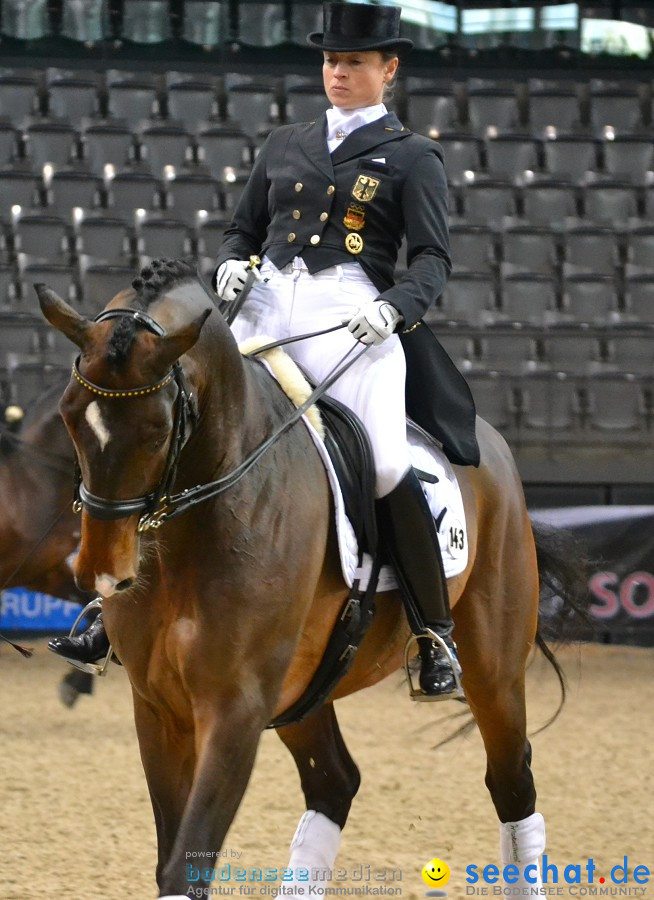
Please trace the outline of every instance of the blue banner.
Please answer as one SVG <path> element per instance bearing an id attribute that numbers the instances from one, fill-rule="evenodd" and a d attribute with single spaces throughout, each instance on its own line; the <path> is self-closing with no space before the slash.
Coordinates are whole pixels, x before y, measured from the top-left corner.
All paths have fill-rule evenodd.
<path id="1" fill-rule="evenodd" d="M 75 603 L 52 597 L 44 593 L 29 591 L 23 588 L 11 588 L 0 593 L 0 632 L 21 631 L 41 631 L 49 633 L 69 632 L 82 607 Z"/>

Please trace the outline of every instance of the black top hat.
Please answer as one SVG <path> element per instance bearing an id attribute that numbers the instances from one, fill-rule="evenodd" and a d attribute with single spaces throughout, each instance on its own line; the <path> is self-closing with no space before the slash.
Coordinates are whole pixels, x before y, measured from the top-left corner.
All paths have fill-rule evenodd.
<path id="1" fill-rule="evenodd" d="M 315 32 L 308 35 L 308 42 L 313 46 L 323 50 L 337 52 L 347 52 L 385 49 L 410 50 L 413 46 L 413 41 L 399 37 L 401 9 L 396 6 L 373 6 L 361 3 L 325 2 L 323 6 L 323 33 Z"/>

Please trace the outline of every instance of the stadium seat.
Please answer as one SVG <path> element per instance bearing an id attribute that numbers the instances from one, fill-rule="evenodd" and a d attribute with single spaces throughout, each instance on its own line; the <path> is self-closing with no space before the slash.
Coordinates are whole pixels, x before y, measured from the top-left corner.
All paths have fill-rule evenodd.
<path id="1" fill-rule="evenodd" d="M 169 84 L 167 92 L 167 107 L 168 117 L 174 121 L 182 123 L 186 130 L 193 134 L 197 132 L 200 126 L 218 115 L 218 102 L 214 88 L 210 83 L 198 81 L 182 81 L 177 83 Z"/>
<path id="2" fill-rule="evenodd" d="M 479 140 L 469 134 L 460 132 L 446 132 L 439 134 L 438 140 L 443 151 L 444 164 L 448 182 L 455 184 L 461 184 L 464 180 L 464 172 L 469 171 L 478 172 L 481 168 L 481 161 L 480 156 L 481 144 Z"/>
<path id="3" fill-rule="evenodd" d="M 47 86 L 47 96 L 48 112 L 50 116 L 66 120 L 70 124 L 79 129 L 84 121 L 98 115 L 99 109 L 98 82 L 91 79 L 64 76 L 51 78 Z"/>
<path id="4" fill-rule="evenodd" d="M 69 169 L 62 169 L 54 172 L 45 193 L 46 205 L 49 214 L 59 216 L 70 222 L 73 208 L 91 209 L 100 205 L 102 183 L 100 178 L 85 170 Z"/>
<path id="5" fill-rule="evenodd" d="M 513 431 L 515 414 L 511 386 L 511 379 L 506 374 L 491 370 L 481 371 L 473 370 L 465 374 L 474 399 L 478 415 L 502 433 L 507 436 Z"/>
<path id="6" fill-rule="evenodd" d="M 132 261 L 133 250 L 132 246 L 133 230 L 129 222 L 122 219 L 109 216 L 102 212 L 84 214 L 75 224 L 74 229 L 76 251 L 79 255 L 89 257 L 95 260 L 113 264 L 125 265 Z"/>
<path id="7" fill-rule="evenodd" d="M 6 366 L 8 359 L 12 354 L 17 355 L 28 356 L 37 359 L 41 351 L 41 334 L 45 330 L 42 325 L 42 318 L 32 315 L 21 313 L 1 313 L 0 318 L 0 366 Z"/>
<path id="8" fill-rule="evenodd" d="M 553 179 L 543 178 L 524 184 L 521 189 L 520 195 L 522 206 L 522 216 L 526 223 L 556 227 L 560 227 L 565 224 L 566 219 L 577 216 L 577 192 L 569 182 Z"/>
<path id="9" fill-rule="evenodd" d="M 561 235 L 563 260 L 567 263 L 584 268 L 590 273 L 609 275 L 614 275 L 616 267 L 619 262 L 619 246 L 615 230 L 607 226 L 578 225 L 565 229 Z"/>
<path id="10" fill-rule="evenodd" d="M 162 184 L 160 179 L 149 173 L 141 171 L 123 170 L 115 173 L 114 177 L 107 182 L 106 208 L 111 211 L 111 215 L 131 221 L 136 209 L 159 209 L 162 204 Z"/>
<path id="11" fill-rule="evenodd" d="M 69 365 L 59 365 L 45 364 L 41 361 L 10 361 L 8 372 L 11 402 L 27 409 L 37 401 L 51 385 L 54 379 L 69 371 Z"/>
<path id="12" fill-rule="evenodd" d="M 145 265 L 154 258 L 174 258 L 183 257 L 191 254 L 193 249 L 192 245 L 191 230 L 185 221 L 181 221 L 158 214 L 148 214 L 138 219 L 135 227 L 136 243 L 136 251 L 139 257 L 139 265 Z"/>
<path id="13" fill-rule="evenodd" d="M 643 125 L 641 101 L 638 93 L 635 89 L 630 91 L 609 89 L 591 91 L 590 100 L 590 123 L 596 134 L 601 134 L 605 127 L 609 126 L 619 132 L 632 132 L 642 129 Z"/>
<path id="14" fill-rule="evenodd" d="M 89 46 L 95 43 L 110 38 L 112 33 L 110 17 L 110 7 L 109 0 L 62 0 L 62 11 L 61 34 L 65 37 Z"/>
<path id="15" fill-rule="evenodd" d="M 530 132 L 539 137 L 547 129 L 555 128 L 557 132 L 573 131 L 580 123 L 580 114 L 578 98 L 575 90 L 571 88 L 533 88 L 529 90 L 528 101 L 528 111 Z"/>
<path id="16" fill-rule="evenodd" d="M 238 25 L 236 38 L 238 42 L 247 46 L 262 47 L 275 47 L 288 41 L 285 2 L 258 2 L 258 0 L 248 0 L 248 4 L 238 4 Z"/>
<path id="17" fill-rule="evenodd" d="M 199 256 L 207 257 L 215 260 L 219 249 L 222 243 L 225 231 L 231 220 L 220 214 L 198 217 L 195 234 L 196 234 L 197 252 Z"/>
<path id="18" fill-rule="evenodd" d="M 581 426 L 582 403 L 580 389 L 581 385 L 577 377 L 565 372 L 548 372 L 537 371 L 523 375 L 520 381 L 520 437 L 528 440 L 532 431 L 533 437 L 540 442 L 553 440 L 570 439 Z"/>
<path id="19" fill-rule="evenodd" d="M 646 405 L 642 383 L 639 377 L 631 373 L 597 373 L 587 376 L 589 426 L 593 430 L 613 433 L 615 439 L 620 441 L 633 437 L 641 437 L 651 440 L 646 431 L 645 424 Z"/>
<path id="20" fill-rule="evenodd" d="M 449 356 L 460 369 L 465 370 L 470 369 L 476 357 L 475 343 L 470 330 L 465 328 L 461 329 L 457 327 L 445 327 L 443 322 L 438 322 L 434 328 L 434 333 Z M 423 319 L 429 324 L 429 312 Z"/>
<path id="21" fill-rule="evenodd" d="M 473 326 L 481 325 L 495 308 L 495 282 L 493 277 L 486 272 L 458 272 L 454 271 L 451 275 L 443 294 L 440 306 L 446 318 Z"/>
<path id="22" fill-rule="evenodd" d="M 47 215 L 37 212 L 26 212 L 15 218 L 12 228 L 13 234 L 13 245 L 16 253 L 24 253 L 30 256 L 60 262 L 69 262 L 71 250 L 71 243 L 70 224 L 63 218 Z"/>
<path id="23" fill-rule="evenodd" d="M 453 266 L 456 271 L 470 270 L 481 272 L 490 272 L 495 262 L 494 236 L 492 231 L 489 227 L 481 225 L 462 225 L 452 224 L 450 228 L 450 253 Z"/>
<path id="24" fill-rule="evenodd" d="M 572 274 L 564 277 L 562 284 L 562 309 L 565 315 L 578 323 L 605 323 L 610 319 L 610 314 L 617 311 L 618 307 L 617 291 L 614 278 L 610 275 Z"/>
<path id="25" fill-rule="evenodd" d="M 23 134 L 24 146 L 25 153 L 35 173 L 40 173 L 46 163 L 58 168 L 66 166 L 75 161 L 77 155 L 78 139 L 78 134 L 74 128 L 66 122 L 35 122 L 27 126 Z"/>
<path id="26" fill-rule="evenodd" d="M 637 333 L 612 329 L 607 342 L 608 361 L 619 371 L 650 376 L 654 376 L 654 333 L 649 329 Z"/>
<path id="27" fill-rule="evenodd" d="M 285 119 L 289 122 L 297 122 L 314 121 L 327 109 L 329 105 L 322 87 L 309 84 L 298 84 L 288 86 L 286 92 Z"/>
<path id="28" fill-rule="evenodd" d="M 35 174 L 18 168 L 6 168 L 0 171 L 0 196 L 2 200 L 0 207 L 0 220 L 6 222 L 11 221 L 12 207 L 19 206 L 24 211 L 39 205 L 40 193 L 40 181 Z"/>
<path id="29" fill-rule="evenodd" d="M 633 185 L 627 182 L 614 180 L 600 180 L 587 183 L 582 189 L 582 200 L 585 219 L 596 224 L 608 223 L 614 226 L 625 226 L 638 215 L 638 196 Z"/>
<path id="30" fill-rule="evenodd" d="M 489 127 L 498 130 L 515 130 L 519 124 L 519 114 L 515 91 L 509 88 L 483 88 L 468 88 L 468 121 L 472 132 L 480 137 L 484 135 Z"/>
<path id="31" fill-rule="evenodd" d="M 511 182 L 495 179 L 476 179 L 464 185 L 462 193 L 464 213 L 466 220 L 471 224 L 481 224 L 496 228 L 501 226 L 505 217 L 515 213 L 515 189 Z"/>
<path id="32" fill-rule="evenodd" d="M 158 91 L 156 85 L 150 81 L 123 80 L 109 83 L 107 89 L 107 96 L 108 114 L 112 117 L 123 121 L 132 128 L 139 126 L 142 122 L 155 116 L 159 113 Z M 133 0 L 133 2 L 140 2 L 140 0 Z"/>
<path id="33" fill-rule="evenodd" d="M 175 174 L 175 177 L 167 180 L 165 186 L 165 209 L 176 218 L 188 222 L 190 226 L 194 225 L 199 210 L 210 212 L 223 208 L 222 192 L 219 183 L 208 174 L 200 172 L 191 172 L 183 171 Z"/>
<path id="34" fill-rule="evenodd" d="M 553 372 L 561 372 L 583 374 L 602 359 L 602 344 L 599 331 L 589 327 L 571 327 L 569 323 L 559 323 L 558 327 L 550 324 L 547 331 L 543 333 L 541 341 L 542 349 L 542 359 Z"/>
<path id="35" fill-rule="evenodd" d="M 500 233 L 500 246 L 501 258 L 505 262 L 520 266 L 529 271 L 553 276 L 557 263 L 557 240 L 554 232 L 545 226 L 514 225 L 506 228 Z"/>
<path id="36" fill-rule="evenodd" d="M 643 185 L 649 182 L 654 164 L 654 144 L 651 136 L 637 135 L 616 135 L 605 139 L 602 145 L 605 171 L 614 178 L 619 180 L 630 181 L 638 185 Z"/>
<path id="37" fill-rule="evenodd" d="M 14 312 L 18 311 L 17 306 L 18 295 L 17 274 L 15 267 L 11 262 L 2 262 L 0 265 L 0 329 L 2 326 L 2 315 L 7 312 Z M 2 366 L 2 360 L 0 360 L 0 369 Z"/>
<path id="38" fill-rule="evenodd" d="M 24 41 L 35 41 L 50 35 L 50 26 L 47 0 L 8 0 L 4 0 L 2 7 L 2 20 L 0 28 L 0 34 L 13 39 Z"/>
<path id="39" fill-rule="evenodd" d="M 306 38 L 309 33 L 322 31 L 323 25 L 322 4 L 321 0 L 296 0 L 291 4 L 290 39 L 291 43 L 306 49 L 307 43 Z"/>
<path id="40" fill-rule="evenodd" d="M 81 292 L 80 305 L 85 314 L 91 316 L 97 315 L 116 294 L 123 290 L 129 288 L 137 273 L 132 266 L 105 264 L 93 262 L 80 266 L 79 276 L 79 283 Z"/>
<path id="41" fill-rule="evenodd" d="M 18 154 L 18 136 L 15 128 L 9 122 L 0 122 L 0 168 L 13 162 L 16 158 Z"/>
<path id="42" fill-rule="evenodd" d="M 227 36 L 227 11 L 228 3 L 221 0 L 185 0 L 182 12 L 182 25 L 181 38 L 189 43 L 200 46 L 207 51 L 220 46 Z"/>
<path id="43" fill-rule="evenodd" d="M 458 101 L 453 89 L 427 87 L 407 89 L 406 100 L 406 118 L 408 126 L 415 132 L 438 139 L 441 133 L 451 131 L 462 125 Z"/>
<path id="44" fill-rule="evenodd" d="M 552 177 L 580 183 L 586 178 L 588 172 L 598 169 L 598 143 L 593 137 L 571 134 L 557 134 L 545 137 L 542 144 L 544 165 L 544 170 Z"/>
<path id="45" fill-rule="evenodd" d="M 625 239 L 626 259 L 630 263 L 654 269 L 654 225 L 643 225 L 645 226 L 635 227 L 629 230 L 625 234 Z"/>
<path id="46" fill-rule="evenodd" d="M 140 162 L 144 164 L 155 177 L 162 178 L 164 167 L 171 166 L 178 170 L 191 160 L 193 151 L 191 137 L 184 127 L 163 122 L 149 125 L 139 132 L 138 139 L 138 150 Z"/>
<path id="47" fill-rule="evenodd" d="M 168 0 L 124 0 L 122 23 L 120 34 L 122 39 L 139 44 L 157 44 L 169 39 L 172 34 Z"/>
<path id="48" fill-rule="evenodd" d="M 39 81 L 36 77 L 14 73 L 10 74 L 0 74 L 0 115 L 10 121 L 14 127 L 20 127 L 28 118 L 39 111 L 40 99 Z"/>
<path id="49" fill-rule="evenodd" d="M 484 147 L 487 173 L 492 177 L 503 178 L 514 180 L 521 178 L 526 170 L 534 171 L 540 169 L 538 141 L 534 138 L 520 134 L 494 134 L 484 139 Z"/>
<path id="50" fill-rule="evenodd" d="M 90 125 L 82 130 L 81 145 L 82 158 L 92 172 L 99 176 L 103 175 L 105 166 L 109 164 L 116 168 L 122 168 L 134 159 L 134 140 L 132 132 L 127 126 L 114 122 L 103 122 Z"/>
<path id="51" fill-rule="evenodd" d="M 624 280 L 625 302 L 625 308 L 628 315 L 633 321 L 654 324 L 654 275 L 640 274 L 642 275 L 626 275 Z"/>
<path id="52" fill-rule="evenodd" d="M 486 327 L 482 336 L 479 340 L 479 353 L 478 357 L 485 367 L 489 369 L 512 374 L 516 374 L 526 370 L 535 358 L 535 338 L 521 327 L 509 328 L 504 324 L 501 328 Z"/>
<path id="53" fill-rule="evenodd" d="M 237 170 L 242 168 L 249 169 L 253 161 L 253 148 L 249 137 L 239 129 L 219 125 L 201 129 L 196 136 L 196 150 L 198 162 L 206 166 L 212 177 L 221 181 L 225 179 L 225 168 Z"/>
<path id="54" fill-rule="evenodd" d="M 544 323 L 547 312 L 556 309 L 557 301 L 557 292 L 555 279 L 549 275 L 533 272 L 517 272 L 507 271 L 507 267 L 512 264 L 502 263 L 499 287 L 499 317 L 508 321 L 526 324 L 539 325 Z"/>
<path id="55" fill-rule="evenodd" d="M 275 87 L 270 84 L 259 84 L 250 82 L 232 85 L 228 90 L 227 101 L 227 108 L 230 124 L 237 123 L 248 136 L 254 138 L 262 131 L 270 127 L 270 123 L 278 120 L 279 112 Z"/>

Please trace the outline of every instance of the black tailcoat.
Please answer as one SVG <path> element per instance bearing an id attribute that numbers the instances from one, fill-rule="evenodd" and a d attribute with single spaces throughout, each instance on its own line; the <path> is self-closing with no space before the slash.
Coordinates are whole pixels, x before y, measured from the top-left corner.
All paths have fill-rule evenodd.
<path id="1" fill-rule="evenodd" d="M 217 266 L 229 259 L 247 259 L 252 255 L 267 255 L 279 269 L 300 255 L 312 273 L 334 265 L 357 260 L 380 293 L 405 317 L 401 338 L 407 361 L 407 413 L 442 443 L 447 456 L 455 463 L 478 465 L 479 451 L 475 435 L 475 406 L 467 384 L 436 338 L 419 319 L 443 291 L 450 272 L 446 181 L 440 145 L 403 127 L 394 114 L 389 114 L 352 132 L 331 155 L 327 147 L 325 114 L 314 122 L 283 126 L 273 131 L 259 153 L 219 253 Z M 406 235 L 408 271 L 394 284 L 394 271 L 400 244 Z"/>

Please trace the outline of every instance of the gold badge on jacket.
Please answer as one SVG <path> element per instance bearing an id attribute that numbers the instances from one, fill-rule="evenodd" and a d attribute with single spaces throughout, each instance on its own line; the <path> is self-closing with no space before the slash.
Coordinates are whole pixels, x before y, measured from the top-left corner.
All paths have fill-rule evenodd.
<path id="1" fill-rule="evenodd" d="M 373 199 L 378 188 L 382 180 L 366 175 L 359 175 L 352 189 L 352 195 L 361 202 L 367 202 Z"/>
<path id="2" fill-rule="evenodd" d="M 349 207 L 343 221 L 347 228 L 356 231 L 360 231 L 365 225 L 365 208 L 361 206 L 353 205 Z"/>
<path id="3" fill-rule="evenodd" d="M 362 252 L 364 244 L 363 240 L 359 234 L 354 232 L 348 234 L 345 239 L 345 246 L 348 251 L 353 254 L 358 254 Z"/>

